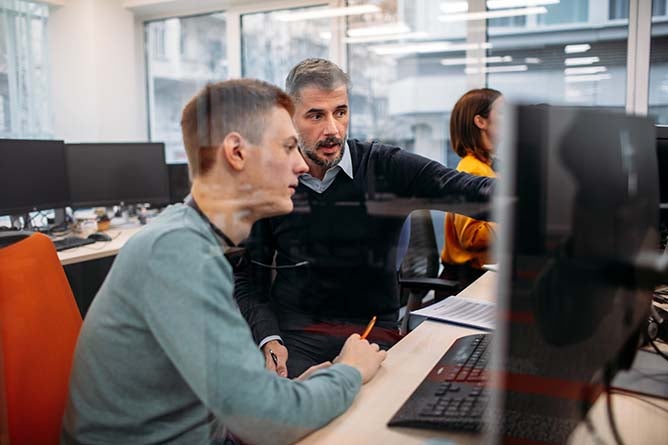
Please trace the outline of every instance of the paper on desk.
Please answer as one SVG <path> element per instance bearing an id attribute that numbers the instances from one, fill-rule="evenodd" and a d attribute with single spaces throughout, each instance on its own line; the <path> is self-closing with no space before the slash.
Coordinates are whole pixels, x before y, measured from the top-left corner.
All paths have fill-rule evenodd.
<path id="1" fill-rule="evenodd" d="M 496 306 L 494 303 L 455 296 L 451 296 L 442 301 L 422 309 L 411 312 L 411 316 L 415 315 L 424 317 L 435 320 L 487 330 L 494 330 L 495 326 L 496 310 Z"/>

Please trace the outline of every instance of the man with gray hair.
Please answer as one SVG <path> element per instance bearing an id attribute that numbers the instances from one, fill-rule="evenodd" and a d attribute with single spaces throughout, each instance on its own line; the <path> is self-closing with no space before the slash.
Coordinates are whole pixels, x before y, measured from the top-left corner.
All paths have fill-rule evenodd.
<path id="1" fill-rule="evenodd" d="M 247 266 L 237 269 L 235 297 L 265 355 L 266 367 L 283 375 L 295 376 L 315 363 L 334 358 L 348 334 L 362 330 L 372 316 L 377 316 L 379 322 L 369 338 L 387 348 L 399 338 L 397 329 L 399 302 L 396 274 L 396 246 L 405 215 L 399 211 L 389 215 L 373 214 L 367 211 L 369 198 L 376 196 L 443 199 L 455 202 L 486 202 L 492 194 L 493 179 L 460 173 L 439 163 L 393 146 L 347 138 L 350 81 L 348 75 L 332 62 L 322 59 L 306 59 L 295 66 L 286 77 L 286 89 L 296 106 L 293 122 L 297 131 L 300 150 L 310 170 L 301 176 L 294 200 L 295 210 L 291 214 L 262 220 L 255 224 L 246 244 L 250 258 Z M 270 269 L 276 270 L 272 284 Z"/>
<path id="2" fill-rule="evenodd" d="M 293 100 L 277 87 L 254 79 L 238 79 L 207 85 L 184 107 L 181 126 L 193 184 L 188 201 L 170 207 L 123 246 L 88 312 L 77 343 L 70 380 L 69 396 L 61 434 L 61 444 L 221 444 L 229 432 L 252 444 L 288 444 L 331 421 L 351 405 L 362 384 L 374 377 L 386 355 L 378 346 L 351 334 L 334 364 L 325 362 L 292 381 L 266 371 L 262 354 L 257 350 L 251 332 L 233 298 L 232 256 L 236 244 L 246 237 L 255 220 L 288 213 L 294 208 L 291 199 L 300 174 L 308 169 L 297 149 L 296 133 L 290 119 L 294 111 Z"/>

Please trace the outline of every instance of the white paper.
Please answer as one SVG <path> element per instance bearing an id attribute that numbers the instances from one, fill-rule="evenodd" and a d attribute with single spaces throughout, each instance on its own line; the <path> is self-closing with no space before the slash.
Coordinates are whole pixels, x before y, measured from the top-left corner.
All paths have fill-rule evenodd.
<path id="1" fill-rule="evenodd" d="M 415 315 L 455 324 L 463 325 L 486 330 L 494 330 L 496 317 L 496 307 L 495 303 L 454 296 L 452 296 L 425 308 L 411 312 L 411 316 Z"/>

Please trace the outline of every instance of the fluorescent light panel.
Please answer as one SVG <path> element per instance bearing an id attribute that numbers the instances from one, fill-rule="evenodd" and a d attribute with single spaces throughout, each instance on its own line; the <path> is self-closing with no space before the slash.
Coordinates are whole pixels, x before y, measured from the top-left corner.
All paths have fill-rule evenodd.
<path id="1" fill-rule="evenodd" d="M 353 15 L 358 15 L 379 12 L 380 8 L 375 5 L 359 5 L 354 6 L 335 8 L 323 8 L 306 11 L 283 12 L 275 16 L 277 20 L 286 22 L 295 21 L 315 19 L 338 17 Z"/>
<path id="2" fill-rule="evenodd" d="M 591 45 L 589 44 L 573 44 L 569 45 L 564 46 L 564 52 L 567 54 L 582 53 L 587 51 L 591 49 Z"/>
<path id="3" fill-rule="evenodd" d="M 480 12 L 449 14 L 439 16 L 438 20 L 442 22 L 453 22 L 464 21 L 481 20 L 505 17 L 521 16 L 530 15 L 535 15 L 547 13 L 547 9 L 544 7 L 532 7 L 528 8 L 510 9 L 503 10 Z"/>
<path id="4" fill-rule="evenodd" d="M 350 37 L 344 38 L 344 42 L 350 44 L 355 44 L 377 42 L 381 42 L 393 40 L 414 40 L 425 39 L 428 37 L 428 33 L 424 32 L 410 32 L 412 33 L 382 35 L 361 37 Z"/>
<path id="5" fill-rule="evenodd" d="M 586 57 L 570 58 L 566 58 L 563 63 L 567 66 L 575 66 L 588 65 L 596 63 L 600 61 L 599 57 L 594 56 L 592 57 Z"/>
<path id="6" fill-rule="evenodd" d="M 510 66 L 500 66 L 486 67 L 482 67 L 482 69 L 470 67 L 465 68 L 465 73 L 467 74 L 488 73 L 498 73 L 519 72 L 528 71 L 528 65 L 512 65 Z"/>
<path id="7" fill-rule="evenodd" d="M 568 76 L 569 75 L 577 75 L 594 74 L 606 72 L 607 68 L 604 66 L 598 66 L 594 67 L 584 67 L 566 68 L 563 73 Z"/>
<path id="8" fill-rule="evenodd" d="M 474 58 L 476 57 L 460 58 L 453 58 L 443 59 L 439 62 L 444 66 L 467 65 L 474 65 L 480 63 L 505 63 L 510 62 L 513 60 L 511 56 L 491 56 L 493 57 Z"/>
<path id="9" fill-rule="evenodd" d="M 486 3 L 488 9 L 498 9 L 520 7 L 526 7 L 547 5 L 556 4 L 560 3 L 560 0 L 488 0 Z"/>
<path id="10" fill-rule="evenodd" d="M 549 5 L 554 4 L 558 4 L 561 0 L 488 0 L 486 3 L 487 9 L 491 10 L 509 8 L 525 7 Z M 463 13 L 468 12 L 468 1 L 458 1 L 454 2 L 440 3 L 440 8 L 443 13 L 448 14 Z"/>
<path id="11" fill-rule="evenodd" d="M 407 33 L 411 31 L 409 27 L 404 23 L 390 23 L 392 24 L 387 24 L 360 28 L 356 28 L 348 30 L 347 35 L 350 37 L 362 37 L 382 35 L 387 35 L 397 33 Z"/>
<path id="12" fill-rule="evenodd" d="M 603 74 L 588 75 L 578 76 L 566 76 L 564 80 L 568 83 L 587 82 L 594 82 L 609 79 L 612 77 L 608 72 Z"/>
<path id="13" fill-rule="evenodd" d="M 487 49 L 492 48 L 492 43 L 460 43 L 456 44 L 440 41 L 442 42 L 424 42 L 408 44 L 399 44 L 377 45 L 369 48 L 378 55 L 397 55 L 421 53 L 430 53 L 445 52 L 464 51 L 472 49 Z"/>

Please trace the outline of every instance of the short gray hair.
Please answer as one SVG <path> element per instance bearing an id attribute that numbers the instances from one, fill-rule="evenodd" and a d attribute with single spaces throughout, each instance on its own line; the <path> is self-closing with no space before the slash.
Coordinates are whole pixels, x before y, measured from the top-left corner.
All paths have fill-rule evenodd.
<path id="1" fill-rule="evenodd" d="M 329 60 L 318 58 L 307 58 L 293 67 L 286 78 L 285 87 L 287 93 L 295 100 L 299 100 L 300 92 L 304 87 L 313 86 L 323 90 L 330 91 L 335 89 L 344 84 L 349 91 L 351 87 L 351 82 L 349 76 L 338 66 Z"/>

